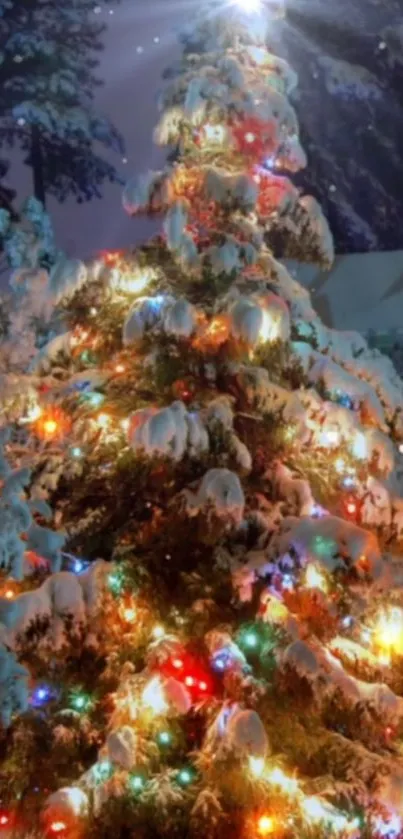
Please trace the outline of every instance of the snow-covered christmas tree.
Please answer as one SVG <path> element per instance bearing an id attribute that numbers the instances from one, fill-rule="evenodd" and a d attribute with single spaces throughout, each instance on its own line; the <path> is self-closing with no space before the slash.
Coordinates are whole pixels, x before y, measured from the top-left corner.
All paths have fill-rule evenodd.
<path id="1" fill-rule="evenodd" d="M 2 578 L 0 604 L 0 836 L 75 839 L 197 839 L 301 839 L 402 837 L 403 808 L 403 570 L 401 564 L 403 525 L 400 464 L 403 441 L 403 386 L 390 361 L 368 346 L 361 335 L 327 329 L 312 308 L 308 294 L 273 256 L 271 243 L 283 241 L 288 254 L 331 263 L 332 238 L 315 200 L 299 194 L 288 177 L 306 163 L 288 95 L 297 81 L 289 67 L 266 48 L 266 4 L 220 2 L 208 4 L 193 41 L 203 43 L 203 53 L 188 49 L 163 91 L 156 141 L 167 147 L 172 162 L 162 171 L 135 178 L 126 185 L 123 204 L 129 213 L 161 213 L 164 232 L 134 252 L 106 253 L 90 265 L 59 258 L 51 270 L 18 269 L 12 278 L 31 336 L 20 357 L 15 336 L 22 323 L 10 323 L 3 351 L 0 528 Z"/>

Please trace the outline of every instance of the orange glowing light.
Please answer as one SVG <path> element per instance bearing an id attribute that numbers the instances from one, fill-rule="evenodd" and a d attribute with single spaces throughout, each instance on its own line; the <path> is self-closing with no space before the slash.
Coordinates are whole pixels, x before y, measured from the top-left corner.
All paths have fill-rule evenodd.
<path id="1" fill-rule="evenodd" d="M 265 837 L 271 834 L 274 829 L 274 825 L 273 820 L 270 816 L 264 815 L 259 818 L 257 826 L 259 836 Z"/>
<path id="2" fill-rule="evenodd" d="M 182 669 L 183 665 L 183 661 L 181 659 L 177 658 L 175 659 L 172 662 L 175 669 Z"/>
<path id="3" fill-rule="evenodd" d="M 214 350 L 228 340 L 230 332 L 229 325 L 229 320 L 227 315 L 219 315 L 214 317 L 209 324 L 200 324 L 201 329 L 200 333 L 195 339 L 193 343 L 196 348 Z"/>
<path id="4" fill-rule="evenodd" d="M 9 818 L 7 815 L 3 814 L 0 817 L 0 825 L 3 826 L 7 825 L 9 822 Z"/>
<path id="5" fill-rule="evenodd" d="M 106 264 L 108 265 L 112 265 L 117 263 L 121 257 L 122 253 L 123 252 L 116 250 L 118 251 L 104 251 L 100 254 Z"/>
<path id="6" fill-rule="evenodd" d="M 68 433 L 70 426 L 70 421 L 67 415 L 59 408 L 55 406 L 44 411 L 35 423 L 35 430 L 39 438 L 43 440 L 50 440 L 61 437 Z"/>
<path id="7" fill-rule="evenodd" d="M 15 595 L 14 596 L 14 592 L 10 589 L 5 592 L 5 598 L 9 600 L 13 599 Z"/>
<path id="8" fill-rule="evenodd" d="M 115 372 L 118 374 L 125 372 L 125 366 L 122 364 L 117 364 L 115 368 Z"/>

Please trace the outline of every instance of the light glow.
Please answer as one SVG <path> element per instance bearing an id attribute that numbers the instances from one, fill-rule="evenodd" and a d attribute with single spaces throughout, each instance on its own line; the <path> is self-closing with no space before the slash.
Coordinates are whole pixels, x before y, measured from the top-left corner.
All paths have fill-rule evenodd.
<path id="1" fill-rule="evenodd" d="M 63 821 L 56 821 L 51 824 L 50 828 L 53 834 L 58 834 L 66 830 L 67 826 Z"/>
<path id="2" fill-rule="evenodd" d="M 49 436 L 53 436 L 57 430 L 57 422 L 53 419 L 49 419 L 44 421 L 43 427 L 45 434 Z"/>
<path id="3" fill-rule="evenodd" d="M 274 822 L 272 817 L 264 815 L 259 818 L 257 825 L 258 836 L 264 837 L 268 836 L 273 833 L 274 827 Z"/>
<path id="4" fill-rule="evenodd" d="M 147 707 L 155 715 L 162 714 L 168 711 L 168 705 L 165 699 L 162 685 L 158 677 L 153 677 L 148 683 L 144 689 L 142 695 L 142 699 L 143 705 Z"/>
<path id="5" fill-rule="evenodd" d="M 379 647 L 385 662 L 392 652 L 398 655 L 403 655 L 403 611 L 395 607 L 384 611 L 380 614 L 375 629 L 375 644 Z"/>
<path id="6" fill-rule="evenodd" d="M 249 769 L 252 775 L 257 778 L 262 776 L 265 768 L 265 763 L 264 758 L 256 757 L 249 757 Z"/>
<path id="7" fill-rule="evenodd" d="M 27 415 L 19 420 L 21 424 L 26 423 L 32 423 L 37 421 L 40 417 L 42 413 L 41 407 L 37 403 L 37 405 L 31 407 L 28 411 Z"/>
<path id="8" fill-rule="evenodd" d="M 106 414 L 103 413 L 98 416 L 96 421 L 99 427 L 103 429 L 107 428 L 110 422 L 110 417 Z"/>
<path id="9" fill-rule="evenodd" d="M 112 289 L 118 293 L 137 295 L 143 292 L 154 277 L 154 275 L 152 271 L 146 269 L 138 270 L 132 273 L 121 272 L 117 269 L 113 271 L 110 283 Z"/>
<path id="10" fill-rule="evenodd" d="M 302 809 L 306 818 L 313 823 L 325 823 L 334 830 L 347 834 L 355 831 L 359 825 L 359 820 L 355 819 L 349 822 L 346 816 L 337 810 L 331 805 L 326 802 L 322 802 L 319 798 L 313 797 L 306 797 L 302 804 Z"/>
<path id="11" fill-rule="evenodd" d="M 309 588 L 313 588 L 318 589 L 324 592 L 327 592 L 328 586 L 326 579 L 323 574 L 319 571 L 315 565 L 311 564 L 306 568 L 305 581 L 305 585 Z"/>
<path id="12" fill-rule="evenodd" d="M 325 447 L 338 447 L 340 440 L 340 432 L 336 429 L 329 429 L 321 432 L 319 440 L 319 444 Z"/>
<path id="13" fill-rule="evenodd" d="M 354 456 L 358 459 L 365 460 L 368 456 L 368 447 L 366 438 L 364 433 L 356 431 L 354 435 L 352 446 L 352 452 Z"/>
<path id="14" fill-rule="evenodd" d="M 235 0 L 236 5 L 248 13 L 255 13 L 261 10 L 262 4 L 262 0 Z"/>
<path id="15" fill-rule="evenodd" d="M 272 341 L 276 339 L 277 335 L 277 327 L 275 323 L 270 315 L 267 311 L 263 309 L 262 312 L 262 321 L 259 333 L 259 342 L 264 343 L 268 341 Z"/>
<path id="16" fill-rule="evenodd" d="M 136 616 L 136 609 L 133 607 L 129 607 L 125 609 L 124 608 L 123 616 L 124 620 L 129 623 L 133 622 L 135 620 Z"/>
<path id="17" fill-rule="evenodd" d="M 274 786 L 279 787 L 282 791 L 288 795 L 293 796 L 297 795 L 299 788 L 298 780 L 289 777 L 278 767 L 274 767 L 267 775 L 267 780 Z"/>

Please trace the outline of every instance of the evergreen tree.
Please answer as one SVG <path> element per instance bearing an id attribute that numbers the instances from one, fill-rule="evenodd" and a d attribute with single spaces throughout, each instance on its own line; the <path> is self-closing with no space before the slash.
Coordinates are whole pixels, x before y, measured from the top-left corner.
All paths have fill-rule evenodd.
<path id="1" fill-rule="evenodd" d="M 1 182 L 6 178 L 8 171 L 8 165 L 5 160 L 0 160 L 0 209 L 7 211 L 12 219 L 16 221 L 17 214 L 14 209 L 13 204 L 15 197 L 15 191 L 6 184 Z"/>
<path id="2" fill-rule="evenodd" d="M 0 36 L 2 48 L 0 67 L 0 143 L 3 147 L 18 145 L 25 155 L 25 162 L 32 170 L 34 196 L 44 205 L 48 194 L 61 201 L 71 194 L 80 202 L 100 196 L 104 181 L 119 182 L 120 178 L 114 165 L 99 153 L 98 148 L 123 155 L 124 147 L 122 137 L 108 119 L 98 114 L 94 106 L 94 94 L 100 83 L 95 72 L 98 63 L 97 56 L 102 48 L 102 37 L 105 27 L 94 15 L 94 4 L 86 0 L 74 0 L 68 3 L 60 3 L 55 0 L 32 0 L 28 3 L 9 0 L 0 4 Z"/>
<path id="3" fill-rule="evenodd" d="M 298 150 L 295 117 L 287 103 L 292 71 L 266 50 L 263 14 L 250 17 L 220 2 L 212 6 L 210 50 L 184 58 L 181 74 L 173 74 L 164 91 L 156 140 L 179 149 L 176 164 L 128 183 L 123 196 L 127 211 L 164 214 L 164 233 L 135 251 L 108 254 L 88 265 L 59 260 L 41 280 L 42 298 L 65 323 L 65 331 L 41 348 L 28 369 L 3 383 L 3 413 L 9 429 L 1 438 L 0 558 L 4 574 L 0 604 L 1 829 L 14 838 L 113 839 L 258 839 L 401 838 L 403 808 L 403 609 L 400 554 L 403 536 L 400 457 L 403 440 L 403 385 L 390 362 L 357 335 L 325 328 L 311 306 L 309 294 L 294 282 L 266 245 L 273 226 L 283 225 L 302 251 L 331 259 L 329 231 L 317 208 L 307 200 L 300 229 L 291 209 L 304 199 L 292 192 L 292 183 L 261 164 L 271 155 L 290 171 Z M 26 294 L 39 287 L 34 272 L 24 276 Z M 283 193 L 293 198 L 284 212 Z"/>

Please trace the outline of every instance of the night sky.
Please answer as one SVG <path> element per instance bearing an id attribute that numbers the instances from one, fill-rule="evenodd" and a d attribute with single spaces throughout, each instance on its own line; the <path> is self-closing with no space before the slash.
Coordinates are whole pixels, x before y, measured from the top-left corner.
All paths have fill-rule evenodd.
<path id="1" fill-rule="evenodd" d="M 313 192 L 321 201 L 334 231 L 339 252 L 400 248 L 403 243 L 403 0 L 297 0 L 292 0 L 285 21 L 272 20 L 271 43 L 276 52 L 289 60 L 301 77 L 298 97 L 295 102 L 305 148 L 309 159 L 308 169 L 298 180 L 305 191 Z M 189 21 L 202 0 L 122 0 L 120 5 L 111 7 L 112 15 L 103 7 L 100 13 L 109 25 L 100 70 L 106 84 L 98 93 L 99 110 L 106 112 L 125 136 L 128 162 L 117 161 L 123 177 L 162 165 L 165 156 L 152 143 L 152 132 L 157 114 L 155 102 L 163 69 L 180 54 L 175 31 L 185 20 Z M 89 257 L 101 249 L 124 247 L 147 237 L 156 228 L 144 220 L 132 220 L 124 216 L 119 187 L 105 187 L 103 199 L 81 206 L 69 202 L 61 206 L 49 202 L 60 245 L 71 255 Z M 15 157 L 9 179 L 22 197 L 30 192 L 29 172 Z"/>

